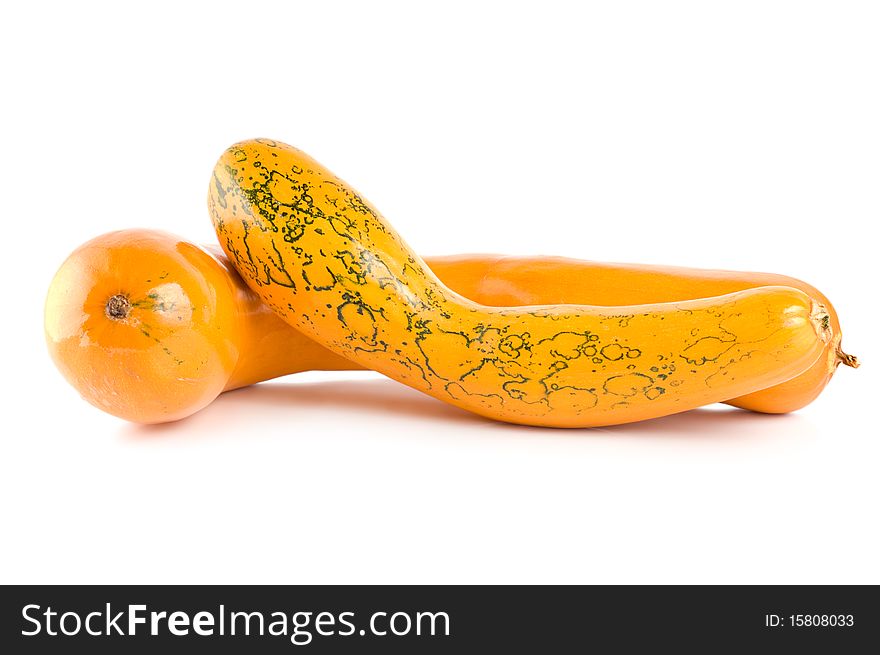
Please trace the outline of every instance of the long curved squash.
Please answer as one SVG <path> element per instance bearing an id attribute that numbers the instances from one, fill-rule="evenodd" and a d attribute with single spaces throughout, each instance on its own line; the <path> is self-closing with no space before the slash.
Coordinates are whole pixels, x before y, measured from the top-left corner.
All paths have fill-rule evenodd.
<path id="1" fill-rule="evenodd" d="M 680 301 L 730 293 L 760 286 L 787 286 L 799 289 L 821 304 L 828 313 L 833 338 L 827 342 L 823 355 L 805 371 L 785 382 L 741 396 L 725 400 L 727 404 L 763 413 L 787 413 L 802 408 L 817 398 L 828 383 L 839 365 L 859 367 L 857 358 L 844 352 L 841 346 L 841 330 L 838 315 L 828 298 L 812 285 L 792 277 L 772 273 L 703 269 L 668 266 L 595 262 L 559 257 L 516 257 L 492 255 L 457 255 L 425 259 L 429 266 L 445 285 L 466 297 L 482 304 L 504 306 L 571 303 L 610 306 Z"/>
<path id="2" fill-rule="evenodd" d="M 221 246 L 247 284 L 286 321 L 332 351 L 447 402 L 488 417 L 513 423 L 565 427 L 599 426 L 651 418 L 746 394 L 791 379 L 814 364 L 834 336 L 826 309 L 801 291 L 787 287 L 764 287 L 716 297 L 680 302 L 610 308 L 568 305 L 497 309 L 474 303 L 447 289 L 368 202 L 317 162 L 295 148 L 269 140 L 236 143 L 223 154 L 214 169 L 209 194 L 209 209 Z"/>
<path id="3" fill-rule="evenodd" d="M 60 370 L 85 399 L 101 409 L 129 420 L 147 423 L 167 422 L 191 415 L 212 401 L 220 392 L 305 370 L 345 370 L 360 366 L 324 348 L 279 318 L 246 286 L 217 246 L 198 246 L 169 233 L 145 229 L 128 229 L 101 235 L 77 248 L 63 263 L 49 288 L 46 304 L 46 335 L 49 351 Z M 504 257 L 496 255 L 460 255 L 426 258 L 426 262 L 446 286 L 474 301 L 493 306 L 575 303 L 607 306 L 688 300 L 766 285 L 783 285 L 801 289 L 826 307 L 834 337 L 814 365 L 788 381 L 725 402 L 747 409 L 768 412 L 789 412 L 808 404 L 821 392 L 840 362 L 855 365 L 855 359 L 839 351 L 840 329 L 833 307 L 818 290 L 795 278 L 770 274 L 594 262 L 555 257 Z M 210 329 L 213 322 L 221 322 L 222 329 Z"/>

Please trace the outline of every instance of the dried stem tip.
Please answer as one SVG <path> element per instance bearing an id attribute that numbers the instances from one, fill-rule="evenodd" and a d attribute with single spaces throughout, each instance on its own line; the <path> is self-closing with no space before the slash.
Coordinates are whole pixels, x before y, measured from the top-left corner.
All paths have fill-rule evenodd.
<path id="1" fill-rule="evenodd" d="M 105 308 L 105 312 L 108 317 L 113 320 L 123 320 L 128 317 L 131 307 L 131 303 L 125 295 L 117 294 L 108 299 Z"/>
<path id="2" fill-rule="evenodd" d="M 860 364 L 859 360 L 856 356 L 850 355 L 844 352 L 838 347 L 836 354 L 840 362 L 847 366 L 854 368 L 858 368 Z"/>

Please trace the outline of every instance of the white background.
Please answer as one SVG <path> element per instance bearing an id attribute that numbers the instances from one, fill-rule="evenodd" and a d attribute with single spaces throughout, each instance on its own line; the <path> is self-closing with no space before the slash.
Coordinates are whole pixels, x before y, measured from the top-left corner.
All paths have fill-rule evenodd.
<path id="1" fill-rule="evenodd" d="M 880 22 L 876 2 L 763 2 L 473 3 L 286 3 L 151 3 L 137 10 L 124 3 L 12 3 L 0 25 L 3 263 L 3 432 L 0 456 L 0 582 L 198 583 L 471 582 L 879 583 L 877 377 L 877 239 L 872 231 L 880 212 Z M 53 271 L 76 245 L 107 230 L 140 226 L 165 228 L 205 243 L 214 238 L 204 205 L 210 169 L 224 147 L 254 135 L 274 138 L 304 148 L 371 199 L 419 252 L 429 254 L 484 251 L 781 272 L 808 280 L 834 300 L 844 326 L 846 347 L 865 361 L 861 370 L 841 369 L 820 400 L 794 415 L 773 417 L 716 407 L 620 428 L 568 431 L 512 427 L 477 419 L 373 374 L 307 374 L 226 395 L 192 419 L 157 428 L 139 427 L 100 413 L 78 397 L 51 365 L 42 338 L 42 303 Z"/>

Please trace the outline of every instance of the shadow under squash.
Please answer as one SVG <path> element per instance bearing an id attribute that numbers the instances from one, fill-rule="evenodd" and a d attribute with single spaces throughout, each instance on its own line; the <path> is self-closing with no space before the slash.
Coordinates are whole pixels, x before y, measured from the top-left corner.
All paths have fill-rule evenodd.
<path id="1" fill-rule="evenodd" d="M 190 432 L 239 430 L 252 425 L 254 415 L 262 422 L 273 420 L 290 422 L 319 415 L 351 414 L 353 419 L 375 417 L 391 421 L 400 420 L 442 424 L 482 431 L 488 430 L 523 433 L 551 432 L 555 435 L 582 438 L 614 435 L 618 438 L 629 436 L 693 438 L 746 437 L 763 433 L 804 429 L 810 431 L 810 424 L 797 414 L 779 415 L 761 414 L 719 404 L 658 418 L 620 425 L 595 428 L 563 429 L 522 426 L 486 419 L 440 401 L 388 379 L 336 380 L 316 382 L 267 382 L 223 394 L 208 407 L 189 418 L 172 423 L 147 426 L 132 424 L 125 432 L 134 437 L 169 435 Z"/>

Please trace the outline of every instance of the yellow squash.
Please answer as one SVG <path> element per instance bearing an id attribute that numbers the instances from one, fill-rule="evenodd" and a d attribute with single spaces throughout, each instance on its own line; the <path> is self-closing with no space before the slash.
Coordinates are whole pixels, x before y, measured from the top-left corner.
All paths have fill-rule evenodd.
<path id="1" fill-rule="evenodd" d="M 280 319 L 242 281 L 218 246 L 199 246 L 158 230 L 130 229 L 101 235 L 77 248 L 62 265 L 51 283 L 45 306 L 46 339 L 49 351 L 61 372 L 88 402 L 125 419 L 147 423 L 175 420 L 198 411 L 222 391 L 305 370 L 357 369 L 358 365 L 326 349 Z M 553 257 L 503 257 L 496 255 L 459 255 L 424 259 L 446 286 L 479 303 L 495 306 L 577 303 L 608 306 L 680 301 L 771 285 L 796 287 L 823 303 L 834 337 L 814 365 L 786 382 L 725 402 L 758 411 L 785 412 L 804 406 L 820 393 L 840 362 L 855 366 L 856 359 L 840 351 L 840 328 L 832 305 L 818 290 L 799 280 L 780 275 L 592 262 Z"/>
<path id="2" fill-rule="evenodd" d="M 763 287 L 721 296 L 681 302 L 618 307 L 568 305 L 500 308 L 479 305 L 447 289 L 379 213 L 349 186 L 303 152 L 284 144 L 262 139 L 235 144 L 222 155 L 214 170 L 209 193 L 209 210 L 222 248 L 248 285 L 283 319 L 332 351 L 447 402 L 494 419 L 523 424 L 565 427 L 601 426 L 656 417 L 743 395 L 790 379 L 813 365 L 833 335 L 827 314 L 820 304 L 793 287 Z"/>

